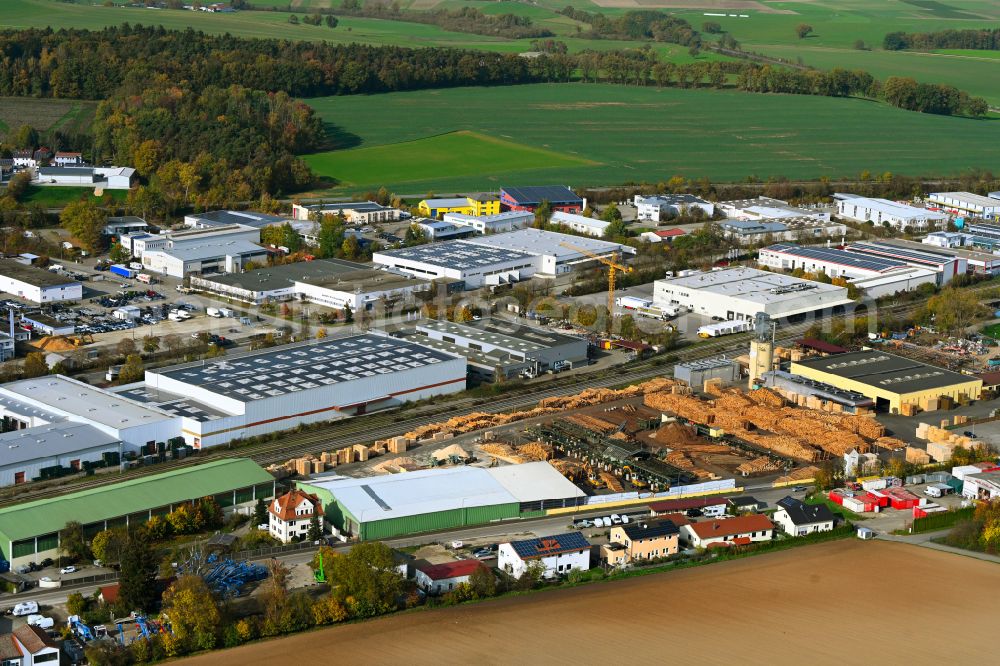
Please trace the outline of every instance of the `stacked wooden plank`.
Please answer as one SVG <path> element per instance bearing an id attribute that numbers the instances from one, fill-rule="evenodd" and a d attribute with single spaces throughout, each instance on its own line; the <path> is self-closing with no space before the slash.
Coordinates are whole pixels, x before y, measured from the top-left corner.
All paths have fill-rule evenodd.
<path id="1" fill-rule="evenodd" d="M 777 471 L 781 468 L 778 463 L 767 457 L 762 456 L 746 462 L 737 467 L 736 471 L 742 475 L 747 476 Z"/>
<path id="2" fill-rule="evenodd" d="M 774 391 L 768 388 L 759 388 L 751 391 L 747 394 L 748 398 L 757 404 L 775 408 L 779 408 L 783 406 L 785 402 L 784 398 Z"/>
<path id="3" fill-rule="evenodd" d="M 895 451 L 908 448 L 908 445 L 903 441 L 897 438 L 884 436 L 879 438 L 874 441 L 874 445 L 879 448 Z"/>
<path id="4" fill-rule="evenodd" d="M 736 434 L 740 438 L 784 456 L 804 461 L 811 462 L 819 459 L 820 455 L 816 449 L 799 439 L 794 437 L 753 431 Z"/>
<path id="5" fill-rule="evenodd" d="M 680 395 L 660 392 L 662 393 L 647 394 L 644 398 L 645 405 L 664 412 L 673 413 L 688 420 L 706 425 L 711 423 L 715 412 L 710 405 L 691 396 Z"/>
<path id="6" fill-rule="evenodd" d="M 815 476 L 820 470 L 814 466 L 808 466 L 792 470 L 789 474 L 779 477 L 775 482 L 776 485 L 796 482 L 815 478 Z"/>
<path id="7" fill-rule="evenodd" d="M 550 460 L 553 456 L 553 446 L 539 442 L 532 442 L 521 446 L 517 450 L 518 455 L 523 458 L 537 461 Z"/>

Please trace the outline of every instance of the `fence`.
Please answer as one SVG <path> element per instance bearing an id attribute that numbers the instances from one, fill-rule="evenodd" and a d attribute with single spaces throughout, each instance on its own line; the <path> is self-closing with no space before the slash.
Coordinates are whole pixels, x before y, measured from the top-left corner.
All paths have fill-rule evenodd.
<path id="1" fill-rule="evenodd" d="M 972 519 L 975 511 L 975 507 L 964 508 L 945 512 L 933 513 L 921 518 L 915 518 L 912 523 L 911 532 L 916 533 L 935 531 L 951 527 L 959 522 Z"/>

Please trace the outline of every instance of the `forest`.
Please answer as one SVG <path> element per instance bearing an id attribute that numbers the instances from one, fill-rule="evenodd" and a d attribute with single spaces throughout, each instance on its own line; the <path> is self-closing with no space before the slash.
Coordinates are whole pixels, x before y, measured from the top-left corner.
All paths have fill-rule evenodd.
<path id="1" fill-rule="evenodd" d="M 634 10 L 625 12 L 618 16 L 611 17 L 567 6 L 558 13 L 591 26 L 590 30 L 580 33 L 580 37 L 596 39 L 650 40 L 673 43 L 685 46 L 701 46 L 701 35 L 685 20 L 657 10 Z"/>
<path id="2" fill-rule="evenodd" d="M 388 4 L 380 2 L 360 2 L 356 0 L 345 0 L 340 8 L 328 10 L 333 13 L 344 15 L 386 19 L 408 22 L 436 25 L 446 30 L 484 35 L 498 35 L 513 39 L 552 37 L 554 33 L 547 29 L 534 26 L 529 17 L 508 13 L 496 15 L 486 14 L 477 8 L 465 6 L 451 9 L 436 9 L 424 11 L 406 11 L 401 9 L 397 3 Z"/>
<path id="3" fill-rule="evenodd" d="M 914 33 L 894 32 L 886 35 L 883 42 L 883 47 L 887 50 L 924 50 L 947 49 L 1000 50 L 1000 28 L 993 29 L 975 29 L 957 30 L 951 29 L 927 33 Z"/>

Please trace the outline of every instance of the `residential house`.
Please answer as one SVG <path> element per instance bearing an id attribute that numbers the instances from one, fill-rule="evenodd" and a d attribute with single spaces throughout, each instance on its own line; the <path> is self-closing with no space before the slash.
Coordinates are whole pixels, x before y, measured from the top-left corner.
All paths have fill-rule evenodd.
<path id="1" fill-rule="evenodd" d="M 56 166 L 79 166 L 83 164 L 83 160 L 82 153 L 76 152 L 57 151 L 55 154 L 54 161 Z"/>
<path id="2" fill-rule="evenodd" d="M 48 163 L 52 159 L 53 155 L 52 151 L 43 145 L 34 151 L 33 158 L 36 166 L 39 165 Z"/>
<path id="3" fill-rule="evenodd" d="M 688 545 L 698 548 L 708 548 L 717 544 L 726 546 L 739 545 L 748 545 L 755 542 L 770 541 L 773 537 L 774 525 L 768 517 L 761 514 L 752 514 L 745 516 L 721 519 L 716 519 L 692 523 L 681 528 L 681 537 Z"/>
<path id="4" fill-rule="evenodd" d="M 415 578 L 417 585 L 427 593 L 431 595 L 443 594 L 453 590 L 462 583 L 468 583 L 472 574 L 480 568 L 485 568 L 484 564 L 476 559 L 468 559 L 432 565 L 425 565 L 416 567 Z"/>
<path id="5" fill-rule="evenodd" d="M 686 233 L 683 229 L 677 228 L 648 231 L 640 234 L 640 239 L 653 243 L 658 243 L 662 242 L 671 243 L 677 238 L 684 236 Z"/>
<path id="6" fill-rule="evenodd" d="M 762 502 L 751 496 L 741 496 L 737 497 L 731 497 L 727 499 L 732 512 L 737 514 L 744 513 L 758 512 L 767 507 L 766 502 Z"/>
<path id="7" fill-rule="evenodd" d="M 817 532 L 830 531 L 834 528 L 835 518 L 831 510 L 824 504 L 807 504 L 790 496 L 787 496 L 777 502 L 778 507 L 773 516 L 774 523 L 782 528 L 785 533 L 794 536 L 802 536 Z"/>
<path id="8" fill-rule="evenodd" d="M 321 502 L 316 495 L 309 494 L 301 490 L 295 489 L 282 496 L 275 498 L 268 507 L 269 517 L 268 529 L 271 535 L 283 543 L 289 543 L 295 538 L 303 538 L 307 535 L 313 516 L 319 516 L 322 522 L 323 518 Z"/>
<path id="9" fill-rule="evenodd" d="M 0 663 L 4 666 L 33 666 L 37 664 L 46 664 L 58 666 L 60 659 L 60 654 L 58 646 L 42 629 L 29 625 L 23 625 L 9 634 L 0 636 Z"/>
<path id="10" fill-rule="evenodd" d="M 679 537 L 679 527 L 669 520 L 662 520 L 654 522 L 638 522 L 615 526 L 611 529 L 609 537 L 610 543 L 602 548 L 602 557 L 610 566 L 624 566 L 632 562 L 666 557 L 678 553 Z"/>
<path id="11" fill-rule="evenodd" d="M 535 562 L 539 562 L 543 568 L 543 578 L 553 578 L 575 570 L 582 571 L 588 570 L 590 565 L 590 544 L 579 532 L 573 532 L 550 536 L 501 544 L 498 551 L 498 567 L 515 577 L 519 577 Z"/>
<path id="12" fill-rule="evenodd" d="M 30 148 L 25 150 L 16 150 L 12 152 L 13 166 L 16 167 L 33 167 L 37 165 L 33 157 L 33 152 Z"/>

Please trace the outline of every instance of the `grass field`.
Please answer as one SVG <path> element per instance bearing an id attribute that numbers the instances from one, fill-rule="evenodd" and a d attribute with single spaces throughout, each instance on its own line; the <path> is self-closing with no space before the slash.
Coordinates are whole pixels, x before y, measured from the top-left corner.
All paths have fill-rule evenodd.
<path id="1" fill-rule="evenodd" d="M 440 90 L 309 100 L 334 131 L 359 137 L 359 147 L 308 157 L 316 170 L 345 184 L 339 189 L 362 190 L 383 185 L 402 193 L 488 189 L 501 180 L 506 184 L 553 184 L 592 185 L 665 180 L 677 174 L 690 178 L 706 176 L 716 181 L 738 181 L 750 176 L 804 178 L 855 176 L 864 169 L 916 175 L 955 174 L 972 167 L 1000 170 L 1000 120 L 974 120 L 917 114 L 866 101 L 818 97 L 750 94 L 728 91 L 630 88 L 607 85 L 553 84 L 545 85 Z M 474 132 L 477 146 L 484 136 L 522 146 L 511 158 L 496 163 L 498 144 L 490 144 L 483 159 L 478 149 L 442 154 L 440 134 L 462 131 Z M 426 145 L 434 149 L 434 168 L 428 168 Z M 551 151 L 543 160 L 529 148 Z M 566 158 L 591 161 L 568 163 Z"/>
<path id="2" fill-rule="evenodd" d="M 31 186 L 21 201 L 26 204 L 37 204 L 47 207 L 62 207 L 77 200 L 94 196 L 94 188 L 80 187 L 45 187 Z M 122 190 L 106 190 L 104 196 L 109 196 L 116 201 L 125 201 L 128 192 Z"/>
<path id="3" fill-rule="evenodd" d="M 307 156 L 306 160 L 315 171 L 337 179 L 343 187 L 361 186 L 386 180 L 403 187 L 411 181 L 420 181 L 424 174 L 433 173 L 435 177 L 444 179 L 472 177 L 485 179 L 500 176 L 506 173 L 588 166 L 596 163 L 575 156 L 529 146 L 468 131 L 458 131 L 408 142 L 360 148 L 356 150 L 334 151 Z"/>
<path id="4" fill-rule="evenodd" d="M 97 106 L 95 102 L 55 99 L 11 98 L 0 98 L 0 136 L 4 136 L 8 131 L 15 130 L 23 124 L 30 124 L 41 132 L 58 129 L 69 132 L 88 132 Z"/>

